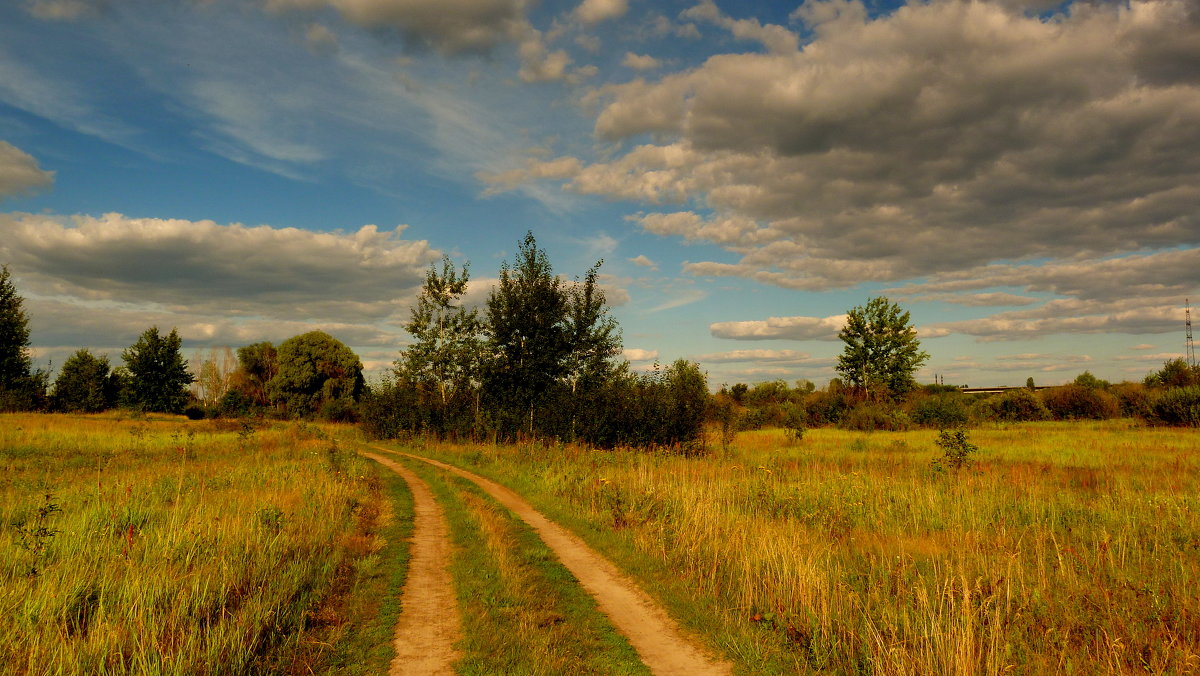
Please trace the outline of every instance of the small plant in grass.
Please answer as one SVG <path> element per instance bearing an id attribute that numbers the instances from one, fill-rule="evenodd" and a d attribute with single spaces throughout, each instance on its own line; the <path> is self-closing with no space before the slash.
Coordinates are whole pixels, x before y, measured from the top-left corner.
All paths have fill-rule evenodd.
<path id="1" fill-rule="evenodd" d="M 785 412 L 782 421 L 783 426 L 786 431 L 789 442 L 794 443 L 798 443 L 803 440 L 806 429 L 806 416 L 804 410 L 798 407 L 793 406 L 788 408 Z"/>
<path id="2" fill-rule="evenodd" d="M 979 450 L 977 445 L 970 442 L 967 430 L 962 427 L 952 429 L 941 429 L 936 443 L 937 447 L 943 451 L 943 455 L 933 461 L 935 469 L 942 470 L 949 469 L 957 471 L 969 463 L 971 455 Z"/>
<path id="3" fill-rule="evenodd" d="M 53 493 L 45 493 L 44 498 L 44 503 L 35 510 L 32 519 L 23 519 L 13 524 L 18 536 L 17 545 L 32 555 L 33 561 L 27 573 L 32 577 L 36 577 L 39 572 L 37 564 L 53 537 L 62 532 L 51 527 L 49 523 L 49 518 L 63 510 L 54 501 Z"/>

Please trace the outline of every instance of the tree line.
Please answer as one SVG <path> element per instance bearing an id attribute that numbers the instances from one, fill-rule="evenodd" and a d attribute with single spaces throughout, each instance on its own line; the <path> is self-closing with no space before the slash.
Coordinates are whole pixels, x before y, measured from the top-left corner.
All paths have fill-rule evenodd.
<path id="1" fill-rule="evenodd" d="M 483 308 L 472 308 L 464 300 L 470 280 L 469 266 L 457 267 L 448 257 L 430 268 L 406 328 L 413 340 L 396 361 L 390 378 L 370 390 L 359 411 L 366 429 L 376 436 L 430 435 L 446 438 L 487 438 L 501 440 L 538 437 L 603 446 L 666 446 L 689 450 L 700 446 L 708 400 L 707 377 L 697 364 L 682 359 L 646 373 L 635 373 L 621 355 L 621 334 L 597 279 L 602 260 L 570 282 L 555 274 L 546 252 L 538 247 L 532 232 L 526 234 L 512 263 L 505 262 Z"/>

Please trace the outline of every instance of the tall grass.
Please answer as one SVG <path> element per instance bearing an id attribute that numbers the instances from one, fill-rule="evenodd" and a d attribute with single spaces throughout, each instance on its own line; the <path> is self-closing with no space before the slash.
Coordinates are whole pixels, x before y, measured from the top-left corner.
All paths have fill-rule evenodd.
<path id="1" fill-rule="evenodd" d="M 319 626 L 337 623 L 328 617 L 332 599 L 358 573 L 378 565 L 378 552 L 385 544 L 376 532 L 391 504 L 368 463 L 343 450 L 315 428 L 283 424 L 257 430 L 235 423 L 189 422 L 179 418 L 124 420 L 101 416 L 0 415 L 0 647 L 0 661 L 6 673 L 113 673 L 222 674 L 286 672 L 306 673 L 322 652 L 311 645 L 325 640 Z"/>
<path id="2" fill-rule="evenodd" d="M 580 526 L 586 537 L 672 597 L 677 611 L 714 639 L 749 672 L 924 673 L 969 674 L 1035 673 L 1190 673 L 1200 669 L 1200 441 L 1194 431 L 1142 428 L 1120 421 L 1094 423 L 1031 423 L 974 430 L 970 439 L 980 447 L 975 466 L 953 473 L 934 468 L 936 432 L 864 433 L 812 429 L 799 444 L 787 444 L 782 431 L 742 433 L 727 453 L 699 459 L 631 452 L 599 452 L 573 448 L 430 445 L 426 451 L 516 485 L 543 509 Z"/>

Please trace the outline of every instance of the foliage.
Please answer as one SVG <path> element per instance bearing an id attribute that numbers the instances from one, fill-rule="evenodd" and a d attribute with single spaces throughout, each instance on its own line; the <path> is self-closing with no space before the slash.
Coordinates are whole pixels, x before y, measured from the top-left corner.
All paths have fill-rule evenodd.
<path id="1" fill-rule="evenodd" d="M 874 399 L 881 394 L 902 395 L 915 387 L 914 373 L 930 356 L 920 348 L 915 328 L 910 325 L 910 314 L 884 297 L 870 298 L 865 306 L 858 306 L 848 312 L 846 325 L 839 333 L 839 337 L 845 344 L 843 352 L 838 358 L 835 369 L 851 384 L 864 390 Z"/>
<path id="2" fill-rule="evenodd" d="M 1088 371 L 1084 371 L 1075 378 L 1074 384 L 1078 386 L 1093 390 L 1098 389 L 1106 389 L 1111 386 L 1109 382 L 1096 377 Z"/>
<path id="3" fill-rule="evenodd" d="M 133 345 L 126 349 L 122 355 L 131 378 L 131 403 L 141 410 L 155 412 L 180 413 L 188 402 L 189 396 L 187 386 L 194 380 L 181 353 L 181 338 L 174 328 L 167 336 L 160 336 L 157 326 L 146 330 Z"/>
<path id="4" fill-rule="evenodd" d="M 192 391 L 196 399 L 207 409 L 216 409 L 225 396 L 234 386 L 238 365 L 238 361 L 229 347 L 222 348 L 210 348 L 207 355 L 198 350 L 190 363 L 195 370 Z"/>
<path id="5" fill-rule="evenodd" d="M 978 451 L 978 446 L 970 442 L 968 433 L 962 426 L 954 429 L 940 429 L 935 445 L 944 452 L 941 457 L 934 460 L 935 467 L 942 469 L 949 469 L 957 471 L 967 464 L 971 455 Z"/>
<path id="6" fill-rule="evenodd" d="M 485 369 L 483 386 L 487 398 L 500 417 L 501 432 L 508 437 L 520 430 L 533 435 L 536 426 L 535 409 L 545 402 L 552 386 L 565 371 L 565 362 L 571 349 L 567 321 L 569 311 L 568 300 L 560 279 L 554 275 L 547 254 L 538 246 L 531 231 L 520 244 L 516 262 L 511 266 L 506 262 L 502 264 L 498 283 L 487 299 L 487 330 L 490 359 Z"/>
<path id="7" fill-rule="evenodd" d="M 1200 367 L 1189 365 L 1182 357 L 1165 361 L 1162 369 L 1147 375 L 1145 382 L 1146 386 L 1167 388 L 1174 387 L 1184 387 L 1200 385 Z"/>
<path id="8" fill-rule="evenodd" d="M 1099 388 L 1073 383 L 1063 386 L 1050 388 L 1039 392 L 1041 399 L 1052 416 L 1059 420 L 1088 419 L 1102 420 L 1120 416 L 1120 404 L 1114 396 Z"/>
<path id="9" fill-rule="evenodd" d="M 1122 417 L 1145 417 L 1148 413 L 1151 400 L 1151 390 L 1141 383 L 1123 382 L 1112 385 L 1108 391 L 1117 399 Z"/>
<path id="10" fill-rule="evenodd" d="M 1195 385 L 1186 387 L 1174 387 L 1168 388 L 1158 393 L 1151 399 L 1148 409 L 1147 419 L 1154 424 L 1188 427 L 1200 427 L 1200 386 Z"/>
<path id="11" fill-rule="evenodd" d="M 903 410 L 894 406 L 871 402 L 862 402 L 845 413 L 837 424 L 844 429 L 869 432 L 876 431 L 900 431 L 908 429 L 911 425 L 911 421 Z"/>
<path id="12" fill-rule="evenodd" d="M 824 390 L 817 392 L 806 398 L 804 405 L 809 424 L 815 426 L 839 423 L 851 407 L 850 402 L 840 380 L 835 377 Z"/>
<path id="13" fill-rule="evenodd" d="M 278 347 L 278 371 L 268 384 L 267 390 L 272 403 L 279 405 L 285 414 L 295 417 L 309 417 L 331 406 L 353 406 L 361 394 L 364 386 L 361 363 L 357 355 L 340 341 L 321 331 L 313 331 L 290 338 Z"/>
<path id="14" fill-rule="evenodd" d="M 77 351 L 65 361 L 55 382 L 52 398 L 52 407 L 59 411 L 92 413 L 105 410 L 115 405 L 117 393 L 114 389 L 114 382 L 110 377 L 110 366 L 107 356 L 96 356 L 85 348 Z"/>
<path id="15" fill-rule="evenodd" d="M 465 265 L 460 274 L 448 257 L 443 257 L 441 274 L 431 265 L 406 329 L 415 340 L 402 353 L 394 365 L 397 379 L 408 383 L 421 395 L 419 405 L 429 409 L 429 422 L 432 432 L 445 436 L 453 430 L 464 431 L 472 429 L 476 420 L 478 403 L 477 395 L 483 354 L 480 333 L 482 327 L 476 309 L 468 309 L 460 302 L 468 289 L 469 271 Z"/>
<path id="16" fill-rule="evenodd" d="M 0 268 L 0 411 L 30 410 L 41 406 L 46 387 L 47 373 L 33 370 L 29 349 L 30 341 L 28 318 L 23 308 L 24 299 L 18 294 L 6 265 Z"/>
<path id="17" fill-rule="evenodd" d="M 1042 400 L 1033 391 L 1026 389 L 1014 389 L 993 396 L 981 401 L 979 405 L 980 417 L 996 421 L 1015 422 L 1035 421 L 1046 420 L 1050 418 L 1050 412 Z"/>
<path id="18" fill-rule="evenodd" d="M 944 393 L 920 398 L 914 403 L 911 418 L 916 424 L 928 427 L 943 428 L 959 427 L 967 423 L 969 415 L 962 395 L 957 393 Z"/>
<path id="19" fill-rule="evenodd" d="M 272 342 L 265 341 L 237 348 L 238 368 L 233 379 L 232 387 L 256 406 L 269 406 L 271 402 L 268 390 L 269 384 L 279 372 L 278 352 Z"/>
<path id="20" fill-rule="evenodd" d="M 793 443 L 798 443 L 803 440 L 806 429 L 806 424 L 807 416 L 804 410 L 796 405 L 789 405 L 785 410 L 782 420 L 782 425 L 786 432 L 789 440 Z"/>

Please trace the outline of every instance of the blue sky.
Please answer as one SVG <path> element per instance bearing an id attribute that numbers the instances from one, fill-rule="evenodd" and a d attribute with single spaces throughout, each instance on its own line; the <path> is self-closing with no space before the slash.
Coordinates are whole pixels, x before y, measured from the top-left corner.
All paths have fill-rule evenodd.
<path id="1" fill-rule="evenodd" d="M 682 357 L 698 360 L 716 383 L 831 378 L 842 314 L 881 293 L 909 308 L 931 358 L 918 377 L 974 385 L 1064 382 L 1086 369 L 1109 380 L 1137 379 L 1183 350 L 1183 299 L 1200 297 L 1200 11 L 1188 0 L 1064 3 L 1028 1 L 889 3 L 836 0 L 805 3 L 469 0 L 21 0 L 0 5 L 0 251 L 28 304 L 36 358 L 58 364 L 78 346 L 118 356 L 148 326 L 179 327 L 188 351 L 274 340 L 319 327 L 354 347 L 374 374 L 386 368 L 408 340 L 402 329 L 426 267 L 444 253 L 471 265 L 475 303 L 530 229 L 562 275 L 579 276 L 598 258 L 629 358 L 637 368 Z"/>

